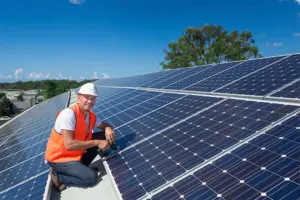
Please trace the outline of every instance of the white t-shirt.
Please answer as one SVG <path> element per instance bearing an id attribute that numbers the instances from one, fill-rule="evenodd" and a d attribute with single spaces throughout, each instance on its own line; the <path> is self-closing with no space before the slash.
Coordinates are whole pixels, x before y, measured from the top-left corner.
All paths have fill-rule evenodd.
<path id="1" fill-rule="evenodd" d="M 60 113 L 56 120 L 55 125 L 55 130 L 60 134 L 62 129 L 67 130 L 69 130 L 74 131 L 75 129 L 76 123 L 76 119 L 75 114 L 73 110 L 69 108 L 67 108 L 60 112 Z M 102 122 L 97 116 L 96 121 L 96 122 L 93 128 L 95 128 L 99 126 Z M 86 118 L 86 124 L 88 128 L 89 126 L 89 113 Z"/>

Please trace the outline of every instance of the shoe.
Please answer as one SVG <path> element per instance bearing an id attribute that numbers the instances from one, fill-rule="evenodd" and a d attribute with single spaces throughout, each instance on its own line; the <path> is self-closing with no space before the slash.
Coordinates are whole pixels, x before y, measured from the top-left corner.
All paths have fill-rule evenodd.
<path id="1" fill-rule="evenodd" d="M 99 177 L 100 173 L 100 169 L 97 167 L 91 167 L 91 168 Z"/>
<path id="2" fill-rule="evenodd" d="M 49 171 L 52 183 L 54 184 L 59 191 L 62 191 L 66 189 L 66 186 L 64 184 L 60 183 L 57 177 L 57 176 L 54 175 L 53 170 L 54 169 L 50 168 L 50 171 Z"/>

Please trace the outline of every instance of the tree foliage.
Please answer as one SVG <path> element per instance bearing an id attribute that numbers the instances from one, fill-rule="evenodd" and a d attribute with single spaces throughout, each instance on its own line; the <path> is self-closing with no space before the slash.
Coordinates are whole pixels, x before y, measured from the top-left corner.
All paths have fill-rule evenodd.
<path id="1" fill-rule="evenodd" d="M 10 101 L 10 100 L 5 97 L 3 97 L 0 101 L 0 116 L 10 116 L 14 114 L 13 108 L 13 104 Z"/>
<path id="2" fill-rule="evenodd" d="M 0 89 L 14 89 L 29 90 L 44 89 L 48 83 L 48 81 L 50 81 L 58 85 L 58 88 L 62 89 L 62 87 L 64 91 L 66 91 L 70 89 L 78 87 L 84 84 L 85 83 L 95 81 L 94 79 L 90 80 L 85 80 L 78 82 L 74 80 L 49 80 L 33 81 L 28 81 L 26 82 L 20 81 L 12 83 L 0 83 Z"/>
<path id="3" fill-rule="evenodd" d="M 200 65 L 224 62 L 229 61 L 245 60 L 254 57 L 261 57 L 258 47 L 256 45 L 251 32 L 247 31 L 242 31 L 241 33 L 236 30 L 229 32 L 221 26 L 209 25 L 205 25 L 199 28 L 192 27 L 185 29 L 185 34 L 178 39 L 178 41 L 169 43 L 168 48 L 170 49 L 165 51 L 165 60 L 161 64 L 164 69 L 169 69 L 196 66 Z"/>
<path id="4" fill-rule="evenodd" d="M 44 95 L 46 99 L 51 98 L 60 94 L 68 91 L 71 89 L 76 88 L 86 83 L 95 81 L 95 79 L 91 80 L 88 79 L 78 82 L 74 80 L 50 80 L 32 81 L 24 82 L 20 81 L 12 83 L 0 83 L 0 89 L 4 89 L 4 90 L 9 89 L 13 89 L 32 90 L 39 90 L 38 95 Z"/>
<path id="5" fill-rule="evenodd" d="M 56 90 L 57 88 L 56 82 L 55 84 L 53 81 L 47 80 L 44 84 L 45 87 L 44 90 L 45 99 L 48 99 L 53 97 L 56 96 L 57 92 Z"/>
<path id="6" fill-rule="evenodd" d="M 23 94 L 21 94 L 17 96 L 17 100 L 20 101 L 24 101 Z"/>

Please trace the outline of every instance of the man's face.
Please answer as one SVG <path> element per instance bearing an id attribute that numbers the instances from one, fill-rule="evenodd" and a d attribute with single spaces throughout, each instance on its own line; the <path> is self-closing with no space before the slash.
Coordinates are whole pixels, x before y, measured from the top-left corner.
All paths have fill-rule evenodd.
<path id="1" fill-rule="evenodd" d="M 82 108 L 87 111 L 93 108 L 96 102 L 96 98 L 98 97 L 95 96 L 83 94 L 78 94 L 78 102 L 81 108 Z"/>

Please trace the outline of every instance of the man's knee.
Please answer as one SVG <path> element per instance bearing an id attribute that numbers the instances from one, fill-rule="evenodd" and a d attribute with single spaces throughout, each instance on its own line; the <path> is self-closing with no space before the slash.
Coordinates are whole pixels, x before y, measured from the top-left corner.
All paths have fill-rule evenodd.
<path id="1" fill-rule="evenodd" d="M 98 177 L 97 173 L 92 170 L 90 170 L 90 172 L 85 174 L 84 180 L 86 188 L 87 187 L 92 187 L 96 185 L 98 181 Z"/>

